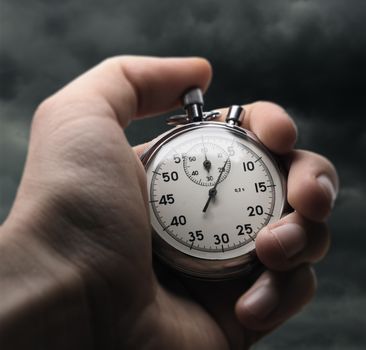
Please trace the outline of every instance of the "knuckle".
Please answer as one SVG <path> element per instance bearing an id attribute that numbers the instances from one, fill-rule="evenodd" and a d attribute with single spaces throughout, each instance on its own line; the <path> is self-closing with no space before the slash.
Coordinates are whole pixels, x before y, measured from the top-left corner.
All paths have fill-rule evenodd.
<path id="1" fill-rule="evenodd" d="M 278 104 L 272 101 L 266 100 L 260 100 L 256 101 L 252 104 L 254 108 L 255 107 L 258 106 L 263 107 L 277 109 L 277 110 L 285 112 L 284 108 Z"/>
<path id="2" fill-rule="evenodd" d="M 310 301 L 314 296 L 316 292 L 317 288 L 317 281 L 316 274 L 312 266 L 306 263 L 304 263 L 291 272 L 290 273 L 290 277 L 287 283 L 288 288 L 294 293 L 295 291 L 298 296 L 298 299 L 293 301 L 299 305 L 304 305 Z"/>
<path id="3" fill-rule="evenodd" d="M 275 103 L 267 101 L 257 101 L 250 105 L 248 109 L 248 116 L 249 118 L 248 125 L 256 131 L 258 137 L 263 140 L 266 145 L 277 153 L 288 153 L 293 147 L 297 138 L 297 128 L 293 120 L 285 110 L 283 107 Z"/>
<path id="4" fill-rule="evenodd" d="M 109 57 L 104 59 L 100 64 L 100 65 L 109 67 L 110 66 L 116 66 L 120 61 L 122 56 L 111 56 Z"/>
<path id="5" fill-rule="evenodd" d="M 324 171 L 328 173 L 332 176 L 337 176 L 337 172 L 334 165 L 330 159 L 323 155 L 311 151 L 305 150 L 296 150 L 297 155 L 295 155 L 295 158 L 299 158 L 300 162 L 301 160 L 308 163 L 309 164 L 314 168 L 316 172 L 320 172 Z"/>
<path id="6" fill-rule="evenodd" d="M 271 115 L 285 119 L 291 120 L 291 119 L 288 113 L 285 109 L 285 108 L 278 104 L 272 101 L 260 100 L 261 101 L 257 101 L 252 104 L 251 105 L 252 108 L 260 109 L 263 114 Z"/>
<path id="7" fill-rule="evenodd" d="M 37 108 L 34 115 L 34 118 L 39 118 L 49 114 L 52 110 L 54 105 L 54 98 L 51 96 L 47 98 L 40 103 Z"/>
<path id="8" fill-rule="evenodd" d="M 279 242 L 269 229 L 262 230 L 258 236 L 256 241 L 257 255 L 264 265 L 273 270 L 278 271 L 285 271 L 290 270 L 302 264 L 315 263 L 324 258 L 328 251 L 330 246 L 331 237 L 328 225 L 308 220 L 297 213 L 291 213 L 284 220 L 285 225 L 293 223 L 301 226 L 306 234 L 306 240 L 301 249 L 293 255 L 288 256 L 284 250 L 288 242 L 282 241 L 282 243 Z M 294 243 L 292 238 L 292 244 Z"/>
<path id="9" fill-rule="evenodd" d="M 131 61 L 131 56 L 123 55 L 118 55 L 114 56 L 111 56 L 103 60 L 99 65 L 107 69 L 116 70 L 120 71 L 121 69 L 121 67 L 125 66 L 127 63 Z"/>
<path id="10" fill-rule="evenodd" d="M 325 156 L 320 154 L 312 153 L 312 154 L 317 162 L 318 161 L 321 167 L 327 172 L 332 175 L 334 173 L 335 175 L 336 171 L 335 168 L 333 164 L 330 160 L 330 159 Z"/>
<path id="11" fill-rule="evenodd" d="M 52 95 L 41 102 L 37 107 L 32 120 L 32 128 L 33 130 L 40 127 L 41 126 L 48 120 L 50 115 L 52 115 L 55 108 L 56 102 L 56 98 Z"/>
<path id="12" fill-rule="evenodd" d="M 329 250 L 331 241 L 331 237 L 329 229 L 326 224 L 317 224 L 317 227 L 313 227 L 309 228 L 309 248 L 307 261 L 315 263 L 323 259 Z"/>
<path id="13" fill-rule="evenodd" d="M 265 229 L 261 231 L 256 240 L 256 246 L 257 256 L 266 267 L 273 270 L 279 271 L 283 271 L 289 269 L 289 265 L 293 264 L 288 260 L 284 254 L 282 249 L 278 241 L 269 229 Z"/>
<path id="14" fill-rule="evenodd" d="M 301 181 L 299 181 L 300 177 L 296 176 L 289 179 L 288 184 L 289 190 L 287 195 L 289 204 L 297 211 L 307 219 L 318 222 L 323 222 L 329 215 L 331 208 L 331 201 L 329 197 L 318 183 L 316 174 L 311 171 L 309 172 L 311 173 L 302 175 Z M 318 170 L 319 174 L 324 173 Z"/>

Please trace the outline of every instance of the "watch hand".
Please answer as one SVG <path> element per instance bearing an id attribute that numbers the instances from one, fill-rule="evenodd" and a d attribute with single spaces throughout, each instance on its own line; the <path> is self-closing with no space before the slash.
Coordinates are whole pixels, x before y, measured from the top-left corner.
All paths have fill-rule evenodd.
<path id="1" fill-rule="evenodd" d="M 209 191 L 209 197 L 203 209 L 203 212 L 206 212 L 212 198 L 213 198 L 216 196 L 217 192 L 216 188 L 223 174 L 230 156 L 228 156 L 224 164 L 214 185 Z"/>
<path id="2" fill-rule="evenodd" d="M 206 211 L 212 198 L 214 198 L 216 196 L 217 190 L 215 188 L 211 188 L 209 191 L 209 197 L 203 209 L 203 212 L 207 212 Z"/>

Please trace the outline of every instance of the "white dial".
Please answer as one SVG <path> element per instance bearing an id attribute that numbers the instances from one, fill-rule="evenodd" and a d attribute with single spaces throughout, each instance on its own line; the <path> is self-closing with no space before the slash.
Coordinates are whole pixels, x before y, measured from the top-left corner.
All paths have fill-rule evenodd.
<path id="1" fill-rule="evenodd" d="M 201 126 L 189 128 L 160 143 L 147 162 L 146 168 L 148 183 L 150 215 L 153 228 L 157 235 L 170 246 L 187 255 L 207 260 L 222 260 L 234 258 L 245 254 L 255 249 L 255 238 L 260 229 L 269 223 L 280 218 L 284 207 L 285 188 L 279 169 L 265 148 L 243 133 L 219 123 L 202 123 Z"/>

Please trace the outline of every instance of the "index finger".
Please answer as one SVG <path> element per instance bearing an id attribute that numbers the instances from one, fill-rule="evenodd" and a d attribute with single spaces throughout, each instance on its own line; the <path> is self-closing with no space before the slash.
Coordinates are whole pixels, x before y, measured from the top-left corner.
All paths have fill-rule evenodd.
<path id="1" fill-rule="evenodd" d="M 266 146 L 273 152 L 279 154 L 285 154 L 291 151 L 295 144 L 297 137 L 297 129 L 293 120 L 283 108 L 274 103 L 262 101 L 259 101 L 243 106 L 245 111 L 244 118 L 240 126 L 253 132 L 265 146 Z M 224 121 L 228 109 L 220 109 L 221 114 L 220 121 Z"/>
<path id="2" fill-rule="evenodd" d="M 297 136 L 297 129 L 295 123 L 283 108 L 276 104 L 269 102 L 259 101 L 250 104 L 244 105 L 245 114 L 240 126 L 251 131 L 256 134 L 260 141 L 273 152 L 279 154 L 285 154 L 290 152 L 293 148 L 296 142 Z M 150 147 L 156 140 L 151 141 L 140 145 L 135 146 L 134 149 L 138 156 L 142 155 L 146 149 Z M 224 122 L 227 114 L 228 108 L 222 108 L 220 109 L 215 109 L 221 114 L 217 121 Z"/>

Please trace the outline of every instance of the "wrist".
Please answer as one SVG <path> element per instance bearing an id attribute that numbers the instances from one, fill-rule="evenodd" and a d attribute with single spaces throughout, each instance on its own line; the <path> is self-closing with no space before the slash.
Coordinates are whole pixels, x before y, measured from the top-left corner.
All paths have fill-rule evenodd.
<path id="1" fill-rule="evenodd" d="M 71 349 L 89 348 L 91 338 L 87 304 L 84 294 L 83 281 L 74 268 L 61 259 L 43 245 L 30 234 L 21 229 L 1 227 L 0 236 L 0 349 L 34 348 L 41 349 L 62 349 L 66 348 Z"/>

